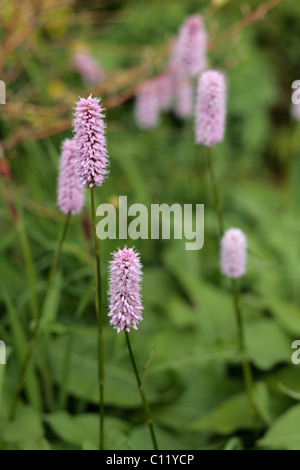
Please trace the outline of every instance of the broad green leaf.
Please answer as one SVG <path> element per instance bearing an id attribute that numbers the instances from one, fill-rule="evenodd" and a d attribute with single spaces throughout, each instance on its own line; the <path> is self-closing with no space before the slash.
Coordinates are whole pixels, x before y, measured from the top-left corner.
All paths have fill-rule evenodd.
<path id="1" fill-rule="evenodd" d="M 192 428 L 196 417 L 204 416 L 233 394 L 237 393 L 240 389 L 240 384 L 226 374 L 226 367 L 223 361 L 214 361 L 208 364 L 190 364 L 182 369 L 182 381 L 185 387 L 179 397 L 173 401 L 160 408 L 156 418 L 157 423 L 162 426 L 176 430 L 178 432 L 186 432 Z"/>
<path id="2" fill-rule="evenodd" d="M 300 450 L 300 436 L 299 432 L 300 412 L 300 405 L 296 405 L 291 408 L 285 413 L 277 419 L 275 420 L 259 442 L 259 446 L 278 450 L 282 449 L 289 450 Z"/>
<path id="3" fill-rule="evenodd" d="M 266 303 L 270 310 L 274 315 L 278 321 L 278 323 L 282 325 L 286 330 L 286 331 L 292 335 L 300 335 L 300 311 L 298 306 L 292 303 L 289 303 L 277 298 L 271 298 L 273 299 L 268 299 Z"/>
<path id="4" fill-rule="evenodd" d="M 204 432 L 215 432 L 226 435 L 233 433 L 238 430 L 243 430 L 252 429 L 254 425 L 259 430 L 262 426 L 262 422 L 256 418 L 255 422 L 250 412 L 249 402 L 245 393 L 240 393 L 229 398 L 216 407 L 210 412 L 194 422 L 192 427 L 196 430 Z"/>
<path id="5" fill-rule="evenodd" d="M 57 338 L 50 344 L 50 358 L 55 379 L 59 384 L 63 376 L 67 376 L 67 382 L 65 386 L 69 394 L 94 403 L 98 403 L 99 397 L 98 382 L 97 335 L 96 328 L 75 328 L 70 355 L 70 363 L 67 375 L 64 370 L 65 364 L 65 356 L 68 345 L 68 337 Z M 107 351 L 105 352 L 106 368 L 106 404 L 111 405 L 116 405 L 123 408 L 141 407 L 141 401 L 136 382 L 126 347 L 124 337 L 115 333 L 111 328 L 105 329 Z M 173 372 L 164 370 L 156 372 L 155 379 L 147 380 L 145 385 L 150 402 L 162 399 L 164 390 L 173 389 L 177 379 Z M 133 347 L 139 359 L 138 349 L 133 341 Z M 152 362 L 146 375 L 150 375 L 153 366 Z M 143 369 L 143 363 L 140 359 L 140 373 Z M 152 352 L 153 346 L 147 351 Z M 145 354 L 144 361 L 148 358 Z"/>
<path id="6" fill-rule="evenodd" d="M 88 414 L 76 416 L 73 416 L 65 412 L 57 412 L 47 415 L 45 415 L 44 420 L 61 439 L 73 445 L 82 446 L 85 441 L 89 441 L 95 444 L 98 442 L 99 426 L 99 417 L 95 414 Z"/>
<path id="7" fill-rule="evenodd" d="M 45 416 L 44 418 L 47 423 L 59 438 L 70 444 L 77 446 L 86 450 L 91 450 L 98 447 L 97 446 L 99 439 L 99 414 L 85 414 L 73 416 L 65 412 L 57 412 Z M 125 435 L 129 428 L 126 422 L 114 418 L 105 417 L 105 445 L 106 449 L 114 450 L 121 449 L 129 449 L 130 446 Z"/>
<path id="8" fill-rule="evenodd" d="M 2 432 L 3 439 L 10 444 L 15 444 L 22 448 L 33 445 L 39 447 L 44 441 L 44 433 L 40 415 L 31 407 L 27 406 L 21 408 L 17 417 L 15 421 L 7 423 L 4 428 Z"/>
<path id="9" fill-rule="evenodd" d="M 262 370 L 266 370 L 270 369 L 279 363 L 286 363 L 290 362 L 291 353 L 290 342 L 282 330 L 273 319 L 263 319 L 247 324 L 246 331 L 246 342 L 249 356 L 256 366 Z"/>

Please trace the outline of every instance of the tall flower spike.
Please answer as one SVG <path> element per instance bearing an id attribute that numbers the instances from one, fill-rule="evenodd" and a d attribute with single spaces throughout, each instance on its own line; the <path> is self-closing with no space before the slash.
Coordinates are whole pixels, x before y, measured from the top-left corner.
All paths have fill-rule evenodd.
<path id="1" fill-rule="evenodd" d="M 166 112 L 171 110 L 174 94 L 174 78 L 172 74 L 166 72 L 156 78 L 156 84 L 155 82 L 156 88 L 157 98 L 159 101 L 160 110 Z"/>
<path id="2" fill-rule="evenodd" d="M 158 97 L 157 89 L 154 80 L 149 80 L 142 84 L 138 89 L 135 101 L 135 118 L 137 126 L 142 129 L 153 129 L 157 127 L 159 123 L 159 117 L 160 105 Z"/>
<path id="3" fill-rule="evenodd" d="M 74 125 L 76 148 L 76 163 L 81 184 L 86 185 L 90 188 L 97 186 L 102 186 L 105 177 L 107 173 L 108 160 L 105 131 L 106 127 L 104 121 L 104 112 L 99 99 L 90 96 L 86 99 L 81 97 L 76 105 L 75 114 Z"/>
<path id="4" fill-rule="evenodd" d="M 192 15 L 186 19 L 182 26 L 181 26 L 175 52 L 175 60 L 182 75 L 193 78 L 199 75 L 206 67 L 206 59 L 207 37 L 202 18 L 200 15 Z"/>
<path id="5" fill-rule="evenodd" d="M 113 254 L 113 259 L 110 263 L 110 285 L 109 289 L 110 307 L 109 317 L 111 317 L 110 323 L 118 333 L 122 330 L 129 332 L 131 327 L 137 330 L 137 325 L 143 319 L 141 315 L 143 308 L 141 301 L 140 290 L 142 271 L 142 267 L 139 255 L 133 249 L 125 247 L 123 250 L 119 249 L 116 253 Z"/>
<path id="6" fill-rule="evenodd" d="M 193 114 L 194 96 L 194 89 L 192 83 L 188 79 L 184 79 L 180 78 L 177 82 L 175 86 L 175 113 L 179 118 L 184 119 L 188 119 Z"/>
<path id="7" fill-rule="evenodd" d="M 221 243 L 221 267 L 223 274 L 231 278 L 238 278 L 244 275 L 246 271 L 247 249 L 247 240 L 245 235 L 240 229 L 236 228 L 231 228 L 225 232 L 222 238 Z"/>
<path id="8" fill-rule="evenodd" d="M 197 144 L 201 144 L 210 147 L 222 141 L 224 137 L 225 128 L 226 106 L 226 81 L 224 75 L 217 71 L 211 70 L 203 73 L 199 80 L 197 94 L 195 116 L 195 131 Z"/>
<path id="9" fill-rule="evenodd" d="M 67 214 L 69 213 L 73 215 L 80 213 L 84 204 L 84 189 L 80 184 L 79 178 L 75 166 L 75 141 L 72 139 L 65 139 L 62 145 L 62 150 L 60 160 L 60 168 L 58 182 L 58 200 L 57 202 L 59 207 L 62 212 Z"/>

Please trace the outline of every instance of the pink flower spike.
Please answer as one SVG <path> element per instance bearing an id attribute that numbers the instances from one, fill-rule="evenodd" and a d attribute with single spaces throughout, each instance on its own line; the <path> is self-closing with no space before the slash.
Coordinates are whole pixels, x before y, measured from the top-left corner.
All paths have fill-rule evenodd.
<path id="1" fill-rule="evenodd" d="M 171 110 L 174 94 L 174 76 L 170 73 L 164 73 L 156 78 L 156 84 L 155 82 L 156 88 L 157 98 L 159 102 L 159 106 L 162 111 L 166 112 Z"/>
<path id="2" fill-rule="evenodd" d="M 110 310 L 108 316 L 111 317 L 110 323 L 118 334 L 122 329 L 130 333 L 130 328 L 137 330 L 139 322 L 143 320 L 141 313 L 143 309 L 140 292 L 141 287 L 142 267 L 139 254 L 132 249 L 126 247 L 122 250 L 120 249 L 113 254 L 113 259 L 110 263 L 109 296 L 110 302 Z"/>
<path id="3" fill-rule="evenodd" d="M 81 97 L 76 105 L 75 114 L 74 125 L 76 148 L 76 163 L 80 181 L 83 186 L 87 185 L 90 188 L 97 186 L 102 186 L 104 179 L 107 174 L 108 158 L 106 146 L 106 140 L 105 131 L 106 127 L 104 121 L 104 112 L 99 99 L 90 96 L 86 99 Z"/>
<path id="4" fill-rule="evenodd" d="M 231 228 L 225 232 L 222 238 L 221 243 L 221 267 L 223 274 L 231 278 L 238 278 L 242 276 L 246 273 L 247 247 L 247 240 L 245 235 L 240 229 L 236 228 Z"/>
<path id="5" fill-rule="evenodd" d="M 203 73 L 199 80 L 196 103 L 195 118 L 195 125 L 196 143 L 211 147 L 223 140 L 225 129 L 226 105 L 226 81 L 224 75 L 220 72 L 211 70 Z"/>
<path id="6" fill-rule="evenodd" d="M 192 84 L 189 80 L 185 79 L 180 79 L 175 86 L 175 113 L 179 118 L 183 119 L 187 119 L 191 117 L 193 113 L 194 99 L 194 89 Z"/>
<path id="7" fill-rule="evenodd" d="M 70 139 L 65 139 L 62 145 L 62 150 L 60 160 L 60 169 L 58 183 L 58 194 L 57 203 L 61 211 L 66 214 L 70 213 L 73 215 L 80 213 L 84 204 L 84 190 L 82 186 L 80 186 L 79 178 L 76 171 L 75 162 L 75 141 Z"/>
<path id="8" fill-rule="evenodd" d="M 136 95 L 135 104 L 135 118 L 137 126 L 142 129 L 153 129 L 158 127 L 159 121 L 159 117 L 160 105 L 158 97 L 157 88 L 156 90 L 155 80 L 149 80 L 143 83 L 139 88 Z"/>
<path id="9" fill-rule="evenodd" d="M 72 59 L 72 63 L 73 67 L 79 74 L 84 82 L 88 84 L 92 84 L 101 82 L 104 78 L 104 72 L 100 66 L 88 50 L 83 49 L 79 49 L 74 52 Z"/>
<path id="10" fill-rule="evenodd" d="M 202 18 L 200 15 L 192 15 L 186 19 L 180 29 L 174 57 L 180 72 L 184 76 L 193 78 L 197 76 L 206 68 L 206 63 L 207 37 Z"/>

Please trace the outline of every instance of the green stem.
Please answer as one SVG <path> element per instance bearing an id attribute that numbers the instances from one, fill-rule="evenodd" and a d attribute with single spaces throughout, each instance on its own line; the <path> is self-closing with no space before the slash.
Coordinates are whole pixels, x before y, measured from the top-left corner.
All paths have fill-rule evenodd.
<path id="1" fill-rule="evenodd" d="M 158 447 L 156 438 L 154 430 L 153 420 L 150 407 L 146 397 L 142 381 L 137 368 L 132 349 L 128 332 L 125 329 L 125 332 L 126 340 L 132 364 L 137 381 L 138 387 L 144 407 L 146 418 L 149 428 L 153 444 L 154 450 L 158 450 Z"/>
<path id="2" fill-rule="evenodd" d="M 218 187 L 217 181 L 215 173 L 213 159 L 211 155 L 212 152 L 210 148 L 207 148 L 207 159 L 210 176 L 212 184 L 213 194 L 214 198 L 214 202 L 218 217 L 219 227 L 220 236 L 221 238 L 224 232 L 224 226 L 222 208 Z"/>
<path id="3" fill-rule="evenodd" d="M 19 397 L 23 389 L 26 378 L 27 371 L 32 357 L 32 353 L 39 334 L 42 316 L 43 307 L 48 291 L 49 291 L 55 270 L 67 231 L 69 224 L 71 215 L 69 213 L 66 218 L 65 224 L 62 232 L 58 240 L 53 260 L 48 276 L 46 286 L 41 302 L 35 326 L 30 339 L 25 357 L 22 365 L 15 394 L 12 401 L 9 413 L 9 420 L 11 421 L 15 419 Z"/>
<path id="4" fill-rule="evenodd" d="M 100 401 L 99 412 L 100 436 L 99 434 L 100 443 L 99 441 L 100 450 L 104 450 L 104 368 L 103 345 L 103 320 L 102 297 L 101 268 L 101 256 L 100 241 L 96 232 L 96 216 L 94 194 L 94 188 L 91 188 L 91 206 L 93 225 L 95 249 L 96 267 L 96 306 L 98 325 L 98 367 L 99 389 L 99 397 Z"/>
<path id="5" fill-rule="evenodd" d="M 238 331 L 238 335 L 242 359 L 243 375 L 251 413 L 254 418 L 257 414 L 253 394 L 253 378 L 250 363 L 246 351 L 244 335 L 244 331 L 241 308 L 239 287 L 236 279 L 232 279 L 232 292 L 235 308 Z M 214 168 L 213 159 L 211 155 L 211 149 L 207 147 L 207 159 L 210 176 L 211 179 L 215 205 L 218 217 L 220 238 L 222 238 L 224 231 L 224 225 L 222 207 Z"/>
<path id="6" fill-rule="evenodd" d="M 238 329 L 238 334 L 240 350 L 242 357 L 243 375 L 249 403 L 251 413 L 254 418 L 257 414 L 255 404 L 253 390 L 253 378 L 250 363 L 246 351 L 244 332 L 242 315 L 240 297 L 240 291 L 238 283 L 236 279 L 232 279 L 232 290 L 237 321 Z"/>

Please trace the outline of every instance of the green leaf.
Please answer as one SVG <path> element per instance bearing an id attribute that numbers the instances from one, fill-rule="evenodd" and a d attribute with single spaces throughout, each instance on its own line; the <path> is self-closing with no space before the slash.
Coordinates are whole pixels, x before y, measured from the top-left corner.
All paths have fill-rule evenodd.
<path id="1" fill-rule="evenodd" d="M 284 384 L 280 383 L 278 385 L 279 390 L 283 392 L 285 394 L 291 398 L 295 400 L 300 401 L 300 392 L 297 392 L 285 386 Z"/>
<path id="2" fill-rule="evenodd" d="M 10 444 L 14 444 L 21 448 L 39 447 L 45 444 L 43 427 L 42 425 L 40 416 L 32 407 L 26 406 L 21 409 L 15 421 L 7 423 L 4 427 L 2 433 L 3 438 L 6 442 Z"/>
<path id="3" fill-rule="evenodd" d="M 82 450 L 90 451 L 93 450 L 91 451 L 99 450 L 95 443 L 87 439 L 83 441 L 82 446 Z"/>
<path id="4" fill-rule="evenodd" d="M 227 441 L 223 449 L 224 450 L 243 450 L 243 443 L 241 439 L 237 437 L 234 436 Z"/>
<path id="5" fill-rule="evenodd" d="M 66 412 L 56 412 L 44 417 L 45 422 L 49 425 L 54 433 L 61 439 L 71 444 L 81 447 L 84 442 L 88 441 L 96 445 L 98 441 L 99 425 L 99 417 L 95 414 L 88 414 L 76 416 L 72 416 Z"/>
<path id="6" fill-rule="evenodd" d="M 28 347 L 28 343 L 20 321 L 19 316 L 14 306 L 8 296 L 4 294 L 4 297 L 7 308 L 7 310 L 12 328 L 13 335 L 14 345 L 18 359 L 21 365 L 25 356 Z M 42 402 L 40 392 L 39 385 L 32 363 L 30 363 L 28 369 L 25 382 L 25 388 L 31 403 L 39 410 L 43 409 L 42 408 Z"/>
<path id="7" fill-rule="evenodd" d="M 300 435 L 299 431 L 300 413 L 300 405 L 298 404 L 291 408 L 285 413 L 276 420 L 273 423 L 269 429 L 258 443 L 262 447 L 272 448 L 277 450 L 281 449 L 290 450 L 300 450 Z"/>
<path id="8" fill-rule="evenodd" d="M 209 413 L 194 422 L 193 427 L 196 430 L 204 432 L 215 432 L 226 435 L 233 433 L 238 430 L 244 429 L 252 429 L 254 424 L 250 411 L 249 403 L 245 393 L 240 393 L 226 400 L 216 407 Z M 256 420 L 255 425 L 258 429 L 262 427 L 261 421 Z"/>
<path id="9" fill-rule="evenodd" d="M 271 298 L 273 299 L 268 299 L 266 303 L 271 311 L 274 315 L 278 321 L 286 330 L 286 331 L 292 335 L 300 335 L 300 318 L 299 307 L 293 303 L 289 303 L 277 298 Z"/>
<path id="10" fill-rule="evenodd" d="M 123 336 L 118 335 L 110 328 L 105 328 L 106 346 L 105 356 L 106 362 L 106 404 L 126 408 L 135 407 L 142 408 L 141 400 Z M 86 328 L 80 327 L 74 329 L 71 354 L 66 388 L 69 394 L 94 403 L 98 403 L 99 399 L 98 381 L 97 340 L 96 328 Z M 155 380 L 147 380 L 145 385 L 149 402 L 156 401 L 162 398 L 164 390 L 173 389 L 177 378 L 173 372 L 165 370 L 155 374 Z M 66 349 L 68 345 L 68 340 L 66 336 L 52 341 L 49 353 L 54 376 L 58 384 L 65 375 L 63 372 Z M 152 372 L 152 363 L 147 372 L 148 377 Z M 142 371 L 142 366 L 145 361 L 140 361 L 140 371 Z M 140 347 L 145 351 L 145 341 Z M 135 352 L 139 349 L 133 344 Z M 147 351 L 151 352 L 150 346 Z M 140 357 L 137 351 L 136 356 Z M 144 359 L 148 359 L 145 354 Z"/>
<path id="11" fill-rule="evenodd" d="M 58 437 L 68 443 L 87 450 L 97 449 L 97 445 L 99 440 L 99 416 L 96 414 L 85 414 L 74 416 L 71 415 L 66 412 L 61 411 L 44 416 L 44 419 Z M 124 433 L 128 431 L 128 425 L 122 421 L 114 418 L 105 417 L 105 447 L 110 450 L 125 449 L 129 449 L 131 448 L 127 439 Z"/>
<path id="12" fill-rule="evenodd" d="M 279 363 L 286 362 L 286 363 L 290 362 L 291 353 L 290 342 L 282 330 L 273 319 L 263 319 L 247 324 L 246 330 L 246 338 L 247 348 L 249 356 L 258 368 L 265 370 L 270 369 Z"/>
<path id="13" fill-rule="evenodd" d="M 271 420 L 272 420 L 270 406 L 270 399 L 268 389 L 265 383 L 261 382 L 259 382 L 255 384 L 254 395 L 254 400 L 256 407 L 257 411 L 262 419 L 266 424 L 270 424 Z"/>
<path id="14" fill-rule="evenodd" d="M 224 364 L 218 361 L 203 365 L 189 365 L 182 370 L 182 382 L 185 387 L 177 400 L 169 403 L 165 406 L 160 408 L 155 421 L 162 426 L 176 430 L 178 432 L 185 432 L 188 430 L 193 430 L 193 424 L 196 417 L 204 416 L 211 411 L 226 399 L 239 391 L 239 384 L 228 376 Z"/>
<path id="15" fill-rule="evenodd" d="M 56 273 L 52 283 L 46 297 L 43 308 L 41 326 L 41 331 L 46 330 L 48 326 L 56 322 L 60 304 L 61 299 L 61 295 L 63 284 L 62 277 L 60 273 Z"/>
<path id="16" fill-rule="evenodd" d="M 181 450 L 190 449 L 191 445 L 188 440 L 181 436 L 170 432 L 163 429 L 158 426 L 155 426 L 155 431 L 159 448 L 166 450 Z M 153 446 L 150 433 L 148 426 L 144 425 L 142 426 L 136 426 L 130 434 L 129 438 L 134 450 L 153 450 Z"/>

